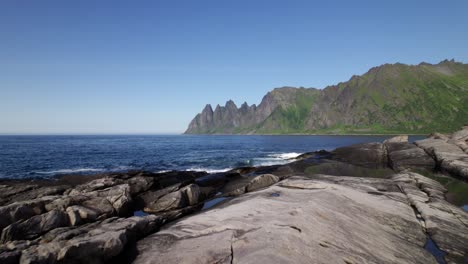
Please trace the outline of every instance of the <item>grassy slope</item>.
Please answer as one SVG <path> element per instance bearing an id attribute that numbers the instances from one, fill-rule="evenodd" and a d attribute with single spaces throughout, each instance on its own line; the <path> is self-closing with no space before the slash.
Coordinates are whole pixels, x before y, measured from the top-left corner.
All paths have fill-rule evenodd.
<path id="1" fill-rule="evenodd" d="M 300 89 L 296 93 L 293 101 L 286 106 L 281 106 L 274 110 L 270 117 L 256 127 L 256 132 L 259 133 L 282 134 L 305 133 L 305 123 L 312 107 L 318 97 L 320 92 L 318 90 Z"/>
<path id="2" fill-rule="evenodd" d="M 461 126 L 468 123 L 468 64 L 445 61 L 436 65 L 422 64 L 415 66 L 400 64 L 386 64 L 372 69 L 362 76 L 355 76 L 348 81 L 322 90 L 297 88 L 277 89 L 273 90 L 271 94 L 279 105 L 268 118 L 259 124 L 236 127 L 226 127 L 222 125 L 217 127 L 207 127 L 194 133 L 221 134 L 229 133 L 236 134 L 387 134 L 427 134 L 435 131 L 442 132 L 449 132 L 457 129 Z M 313 121 L 313 117 L 326 118 L 326 122 Z"/>
<path id="3" fill-rule="evenodd" d="M 401 64 L 385 65 L 362 76 L 353 78 L 349 82 L 338 84 L 339 90 L 351 89 L 356 103 L 350 110 L 355 117 L 364 117 L 360 125 L 344 125 L 339 122 L 329 127 L 311 130 L 304 127 L 307 116 L 311 114 L 310 110 L 315 101 L 320 99 L 317 93 L 308 94 L 304 92 L 298 94 L 294 103 L 285 109 L 279 108 L 264 122 L 257 127 L 256 133 L 281 134 L 304 133 L 333 134 L 358 134 L 429 133 L 434 131 L 445 132 L 456 130 L 462 125 L 468 122 L 468 65 L 448 62 L 442 65 L 451 69 L 453 74 L 449 75 L 439 72 L 434 65 L 426 65 L 410 66 Z M 337 112 L 339 117 L 340 112 L 336 109 L 331 110 Z"/>

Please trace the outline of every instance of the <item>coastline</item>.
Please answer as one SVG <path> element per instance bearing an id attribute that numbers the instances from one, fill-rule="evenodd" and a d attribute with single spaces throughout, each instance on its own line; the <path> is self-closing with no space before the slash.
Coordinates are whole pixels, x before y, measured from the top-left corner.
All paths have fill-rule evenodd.
<path id="1" fill-rule="evenodd" d="M 444 261 L 458 263 L 467 252 L 468 237 L 463 236 L 468 228 L 461 223 L 468 220 L 466 193 L 468 175 L 462 162 L 468 155 L 463 149 L 468 141 L 468 128 L 448 136 L 439 134 L 413 143 L 408 142 L 408 136 L 397 136 L 381 142 L 362 143 L 340 147 L 332 151 L 318 151 L 305 153 L 282 165 L 236 168 L 226 172 L 212 173 L 189 171 L 171 171 L 159 173 L 144 171 L 134 171 L 96 174 L 87 176 L 67 175 L 48 180 L 0 180 L 0 212 L 4 217 L 0 223 L 0 261 L 7 263 L 33 262 L 44 263 L 49 261 L 113 263 L 118 260 L 122 262 L 147 263 L 156 258 L 167 263 L 191 262 L 195 259 L 203 264 L 220 258 L 230 262 L 253 261 L 266 240 L 276 239 L 265 259 L 275 263 L 288 254 L 286 244 L 298 250 L 307 244 L 316 254 L 307 254 L 308 250 L 292 255 L 293 262 L 308 263 L 320 260 L 358 262 L 367 259 L 375 259 L 385 262 L 397 255 L 405 263 L 435 263 L 435 257 L 441 256 Z M 354 251 L 363 244 L 370 250 L 365 253 Z M 442 158 L 446 161 L 455 159 L 453 163 L 436 163 Z M 343 242 L 347 247 L 334 249 Z M 423 247 L 430 242 L 435 247 Z M 238 242 L 247 239 L 249 243 Z M 368 239 L 369 232 L 374 238 Z"/>
<path id="2" fill-rule="evenodd" d="M 269 134 L 225 134 L 221 133 L 205 134 L 188 134 L 184 133 L 179 135 L 191 135 L 212 136 L 397 136 L 401 135 L 416 136 L 427 136 L 431 133 L 395 133 L 375 134 L 371 133 L 367 134 L 324 134 L 319 133 L 313 134 L 307 133 L 301 134 L 303 133 L 283 134 L 273 134 L 275 133 Z"/>

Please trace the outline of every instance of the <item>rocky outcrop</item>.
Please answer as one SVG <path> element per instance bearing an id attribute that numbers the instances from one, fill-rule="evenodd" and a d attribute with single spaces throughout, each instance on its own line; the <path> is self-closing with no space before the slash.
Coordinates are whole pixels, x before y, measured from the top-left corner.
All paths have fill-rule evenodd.
<path id="1" fill-rule="evenodd" d="M 466 135 L 468 134 L 468 127 L 464 127 L 464 129 L 455 133 L 448 138 L 435 138 L 433 137 L 422 140 L 416 141 L 416 145 L 424 150 L 436 160 L 438 166 L 443 170 L 449 173 L 463 178 L 468 179 L 468 154 L 465 150 L 464 146 L 467 144 L 468 140 Z"/>
<path id="2" fill-rule="evenodd" d="M 387 154 L 383 144 L 381 143 L 362 143 L 364 144 L 359 144 L 338 148 L 332 152 L 333 159 L 344 162 L 352 164 L 367 167 L 376 168 L 387 167 Z"/>
<path id="3" fill-rule="evenodd" d="M 23 221 L 18 221 L 10 225 L 3 229 L 0 240 L 1 243 L 5 243 L 9 241 L 18 240 L 30 240 L 34 239 L 47 232 L 60 227 L 64 227 L 69 225 L 69 220 L 67 214 L 62 211 L 58 210 L 52 210 L 52 211 L 39 215 L 32 217 L 27 220 Z"/>
<path id="4" fill-rule="evenodd" d="M 450 204 L 444 199 L 444 193 L 447 191 L 437 182 L 421 175 L 414 173 L 404 173 L 393 176 L 394 181 L 398 182 L 400 188 L 407 196 L 409 202 L 421 216 L 423 228 L 437 244 L 440 249 L 447 253 L 446 260 L 450 263 L 462 263 L 467 260 L 468 254 L 468 248 L 465 246 L 468 245 L 468 214 L 461 209 Z"/>
<path id="5" fill-rule="evenodd" d="M 44 196 L 46 192 L 50 194 L 51 187 L 23 184 L 18 182 L 1 187 L 10 190 L 3 195 L 6 204 L 14 197 L 27 199 L 31 197 L 35 199 L 13 202 L 0 207 L 0 228 L 1 232 L 0 243 L 0 263 L 101 263 L 107 261 L 121 253 L 139 238 L 153 232 L 163 223 L 177 218 L 200 209 L 199 205 L 206 197 L 197 185 L 193 183 L 196 178 L 206 175 L 206 173 L 183 172 L 171 172 L 160 174 L 142 172 L 138 173 L 130 172 L 129 173 L 109 175 L 60 191 L 60 195 L 50 196 Z M 148 194 L 162 192 L 161 198 L 172 197 L 182 193 L 184 203 L 180 207 L 165 208 L 163 216 L 132 217 L 128 218 L 135 211 L 144 206 L 144 201 L 141 197 L 155 197 Z M 157 199 L 150 201 L 155 207 L 163 208 L 169 199 Z M 14 189 L 27 195 L 18 196 Z M 33 191 L 38 196 L 34 198 Z"/>
<path id="6" fill-rule="evenodd" d="M 436 167 L 436 162 L 422 147 L 407 142 L 407 136 L 398 136 L 386 140 L 382 143 L 367 143 L 359 144 L 338 148 L 331 152 L 331 159 L 355 165 L 372 168 L 380 168 L 389 167 L 396 171 L 402 171 L 408 169 L 425 169 L 432 172 Z"/>
<path id="7" fill-rule="evenodd" d="M 71 228 L 61 229 L 57 229 L 43 237 L 36 246 L 34 245 L 22 251 L 19 261 L 19 263 L 86 263 L 101 263 L 119 255 L 130 241 L 133 241 L 157 230 L 162 222 L 160 218 L 152 215 L 144 217 L 118 218 L 111 218 L 95 224 L 83 226 L 77 229 Z"/>
<path id="8" fill-rule="evenodd" d="M 175 191 L 169 192 L 166 194 L 159 197 L 153 194 L 145 195 L 144 201 L 146 202 L 144 209 L 145 212 L 152 213 L 157 213 L 180 209 L 198 204 L 202 202 L 203 200 L 201 195 L 199 186 L 195 184 L 191 184 Z"/>
<path id="9" fill-rule="evenodd" d="M 414 168 L 421 169 L 425 169 L 429 171 L 433 171 L 436 166 L 434 159 L 430 156 L 422 149 L 413 144 L 406 142 L 396 142 L 388 141 L 383 143 L 386 150 L 388 160 L 388 164 L 393 170 L 398 171 L 402 171 L 408 169 Z"/>

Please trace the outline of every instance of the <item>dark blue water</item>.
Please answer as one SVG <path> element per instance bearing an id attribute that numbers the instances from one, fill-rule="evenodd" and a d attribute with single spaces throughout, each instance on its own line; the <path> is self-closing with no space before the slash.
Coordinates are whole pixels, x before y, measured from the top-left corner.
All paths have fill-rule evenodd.
<path id="1" fill-rule="evenodd" d="M 136 135 L 86 136 L 0 136 L 0 178 L 52 177 L 56 175 L 75 173 L 88 174 L 111 171 L 123 171 L 135 169 L 152 171 L 156 172 L 168 170 L 194 170 L 214 172 L 242 166 L 253 166 L 279 164 L 286 163 L 288 159 L 303 153 L 322 149 L 331 150 L 341 146 L 364 142 L 381 142 L 389 136 L 228 136 L 162 135 Z M 412 137 L 411 141 L 423 137 Z"/>
<path id="2" fill-rule="evenodd" d="M 430 237 L 427 237 L 426 243 L 424 247 L 424 248 L 432 254 L 435 258 L 438 264 L 446 264 L 446 262 L 444 258 L 447 253 L 441 250 Z"/>

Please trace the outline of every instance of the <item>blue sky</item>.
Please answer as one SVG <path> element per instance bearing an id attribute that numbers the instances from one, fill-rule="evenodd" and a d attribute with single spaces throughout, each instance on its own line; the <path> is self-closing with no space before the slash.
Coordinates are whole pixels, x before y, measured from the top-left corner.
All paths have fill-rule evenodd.
<path id="1" fill-rule="evenodd" d="M 364 74 L 370 67 L 397 62 L 416 64 L 422 61 L 436 63 L 446 58 L 468 63 L 468 1 L 218 1 L 46 1 L 0 0 L 0 134 L 107 133 L 182 133 L 189 122 L 207 104 L 223 104 L 231 98 L 239 105 L 245 101 L 258 104 L 265 93 L 277 86 L 298 86 L 322 88 L 348 79 L 354 74 Z"/>

